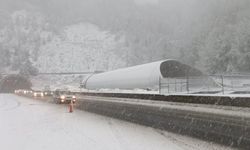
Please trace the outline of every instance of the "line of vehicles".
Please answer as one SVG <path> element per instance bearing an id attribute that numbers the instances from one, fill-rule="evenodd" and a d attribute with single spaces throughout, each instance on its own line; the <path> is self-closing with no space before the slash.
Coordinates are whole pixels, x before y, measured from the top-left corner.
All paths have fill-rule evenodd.
<path id="1" fill-rule="evenodd" d="M 68 103 L 72 102 L 75 103 L 77 99 L 75 94 L 71 92 L 71 91 L 63 89 L 57 89 L 54 91 L 51 90 L 47 87 L 45 87 L 44 90 L 41 91 L 37 90 L 31 90 L 23 89 L 15 90 L 15 94 L 19 94 L 24 95 L 31 96 L 35 98 L 51 97 L 53 98 L 53 102 L 59 104 Z"/>

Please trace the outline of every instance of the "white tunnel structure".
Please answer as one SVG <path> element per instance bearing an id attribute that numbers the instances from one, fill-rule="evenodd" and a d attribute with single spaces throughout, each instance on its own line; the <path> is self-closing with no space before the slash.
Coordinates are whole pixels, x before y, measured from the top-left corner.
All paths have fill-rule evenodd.
<path id="1" fill-rule="evenodd" d="M 158 89 L 159 85 L 159 79 L 162 78 L 174 78 L 178 77 L 195 76 L 200 76 L 204 74 L 200 71 L 192 67 L 185 64 L 183 64 L 175 60 L 165 60 L 163 61 L 159 61 L 141 65 L 125 68 L 120 69 L 112 71 L 96 74 L 91 75 L 87 77 L 83 81 L 82 85 L 87 89 L 91 90 L 104 89 L 117 89 L 115 88 L 122 89 Z"/>

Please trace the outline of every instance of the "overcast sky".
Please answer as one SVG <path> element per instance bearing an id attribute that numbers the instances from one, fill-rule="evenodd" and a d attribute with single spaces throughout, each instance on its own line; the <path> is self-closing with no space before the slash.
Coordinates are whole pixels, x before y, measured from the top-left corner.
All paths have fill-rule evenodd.
<path id="1" fill-rule="evenodd" d="M 136 0 L 134 1 L 138 4 L 157 4 L 159 0 Z"/>

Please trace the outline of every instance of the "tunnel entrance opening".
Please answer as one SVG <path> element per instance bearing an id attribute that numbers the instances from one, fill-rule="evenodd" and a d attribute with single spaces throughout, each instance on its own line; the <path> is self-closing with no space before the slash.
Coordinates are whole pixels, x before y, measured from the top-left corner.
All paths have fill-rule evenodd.
<path id="1" fill-rule="evenodd" d="M 19 75 L 9 75 L 5 77 L 0 81 L 0 92 L 3 93 L 13 93 L 15 90 L 20 89 L 31 89 L 32 84 L 31 84 L 30 80 L 23 76 Z"/>
<path id="2" fill-rule="evenodd" d="M 160 71 L 163 77 L 166 78 L 175 78 L 179 77 L 196 76 L 200 76 L 205 75 L 202 72 L 197 69 L 185 64 L 183 64 L 177 61 L 173 60 L 169 60 L 162 63 L 161 63 L 160 67 Z"/>

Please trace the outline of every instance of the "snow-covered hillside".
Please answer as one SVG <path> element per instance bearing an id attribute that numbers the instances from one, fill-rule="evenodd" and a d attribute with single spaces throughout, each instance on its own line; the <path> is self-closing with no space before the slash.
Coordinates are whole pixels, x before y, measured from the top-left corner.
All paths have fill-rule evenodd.
<path id="1" fill-rule="evenodd" d="M 123 67 L 125 64 L 122 59 L 115 55 L 115 51 L 119 48 L 119 42 L 115 40 L 115 36 L 107 31 L 103 31 L 96 26 L 92 24 L 88 23 L 82 23 L 78 24 L 65 27 L 61 35 L 54 36 L 52 40 L 47 44 L 41 47 L 39 52 L 39 56 L 37 62 L 35 62 L 35 66 L 39 69 L 40 72 L 79 72 L 83 71 L 106 70 L 111 70 L 116 68 Z"/>

